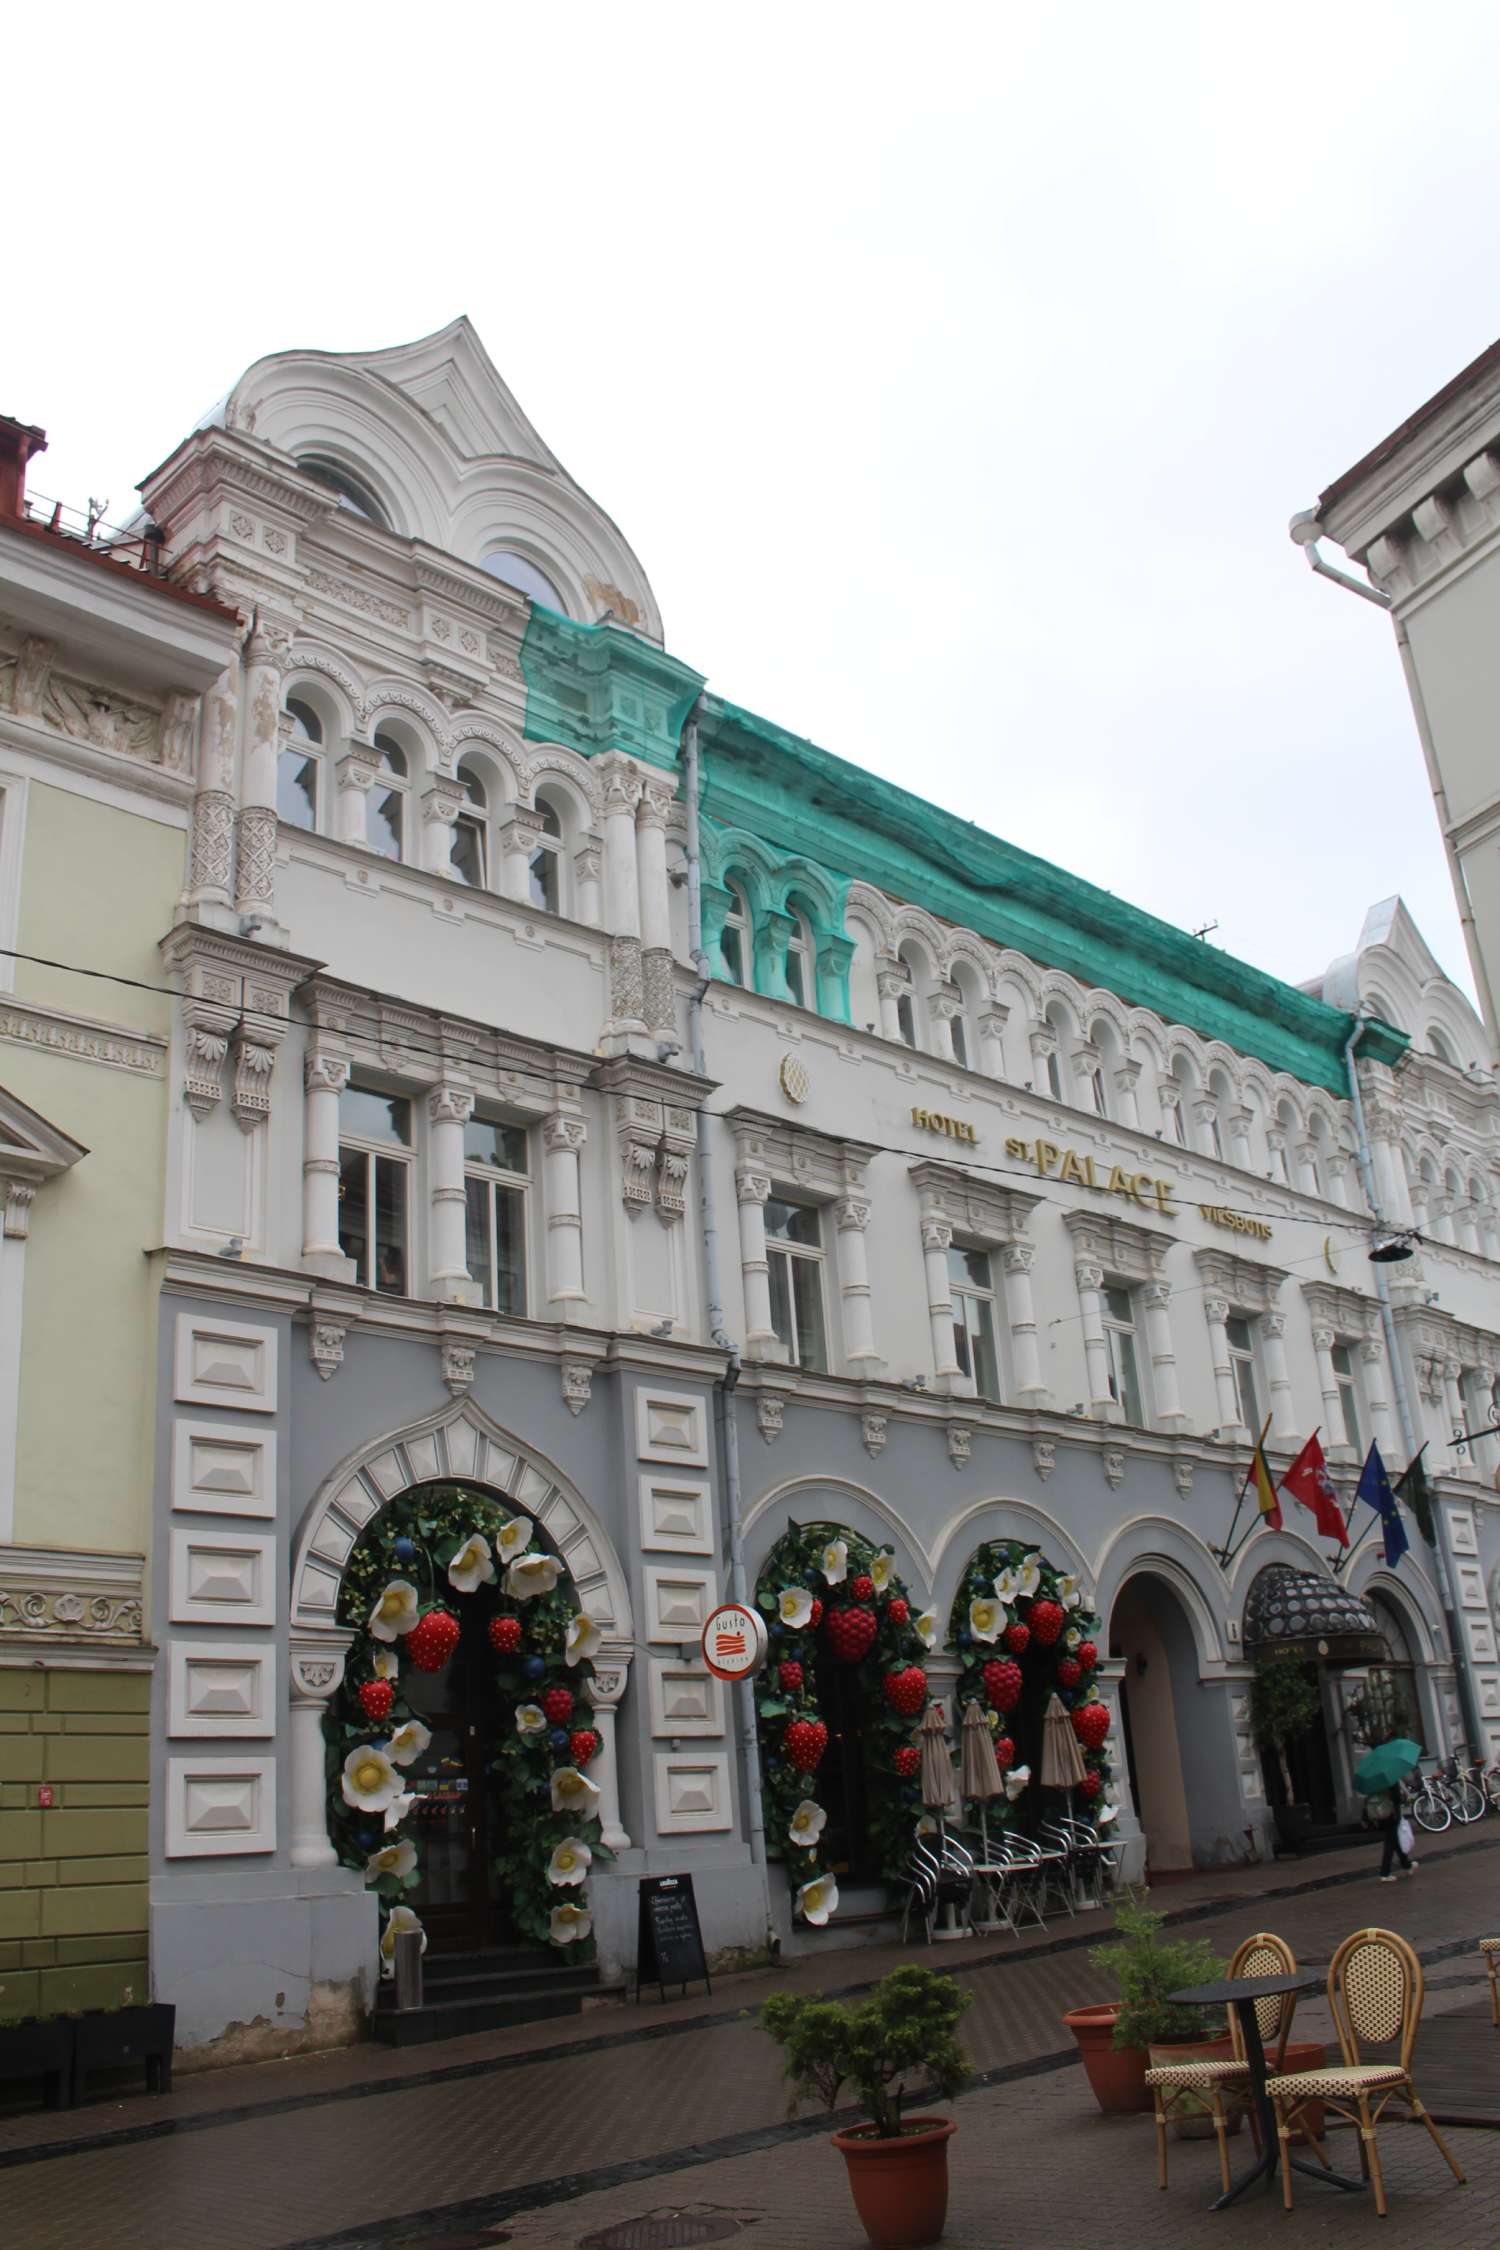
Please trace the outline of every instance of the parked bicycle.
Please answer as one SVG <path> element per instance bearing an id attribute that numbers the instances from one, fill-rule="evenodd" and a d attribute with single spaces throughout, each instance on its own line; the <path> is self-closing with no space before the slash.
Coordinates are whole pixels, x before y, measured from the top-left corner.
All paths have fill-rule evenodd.
<path id="1" fill-rule="evenodd" d="M 1441 1833 L 1455 1822 L 1466 1825 L 1483 1817 L 1493 1800 L 1490 1791 L 1475 1778 L 1475 1773 L 1461 1768 L 1454 1754 L 1446 1763 L 1423 1775 L 1410 1805 L 1411 1819 L 1428 1833 Z"/>

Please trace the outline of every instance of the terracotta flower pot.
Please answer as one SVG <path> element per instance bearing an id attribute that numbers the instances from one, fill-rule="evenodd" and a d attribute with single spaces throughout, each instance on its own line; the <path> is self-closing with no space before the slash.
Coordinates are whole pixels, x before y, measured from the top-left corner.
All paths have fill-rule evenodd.
<path id="1" fill-rule="evenodd" d="M 1199 2061 L 1226 2061 L 1233 2058 L 1232 2040 L 1226 2035 L 1215 2039 L 1167 2043 L 1152 2041 L 1147 2051 L 1151 2068 L 1169 2068 L 1176 2064 Z M 1173 2100 L 1170 2113 L 1175 2137 L 1182 2139 L 1205 2139 L 1215 2136 L 1210 2102 L 1190 2092 L 1181 2092 Z M 1244 2113 L 1238 2106 L 1228 2107 L 1227 2130 L 1232 2134 L 1239 2130 Z"/>
<path id="2" fill-rule="evenodd" d="M 1061 2020 L 1074 2035 L 1095 2100 L 1107 2115 L 1151 2110 L 1152 2096 L 1145 2083 L 1146 2050 L 1137 2048 L 1115 2049 L 1112 2042 L 1119 2011 L 1117 2003 L 1091 2005 L 1067 2012 Z"/>
<path id="3" fill-rule="evenodd" d="M 932 2117 L 914 2117 L 904 2121 L 904 2130 L 898 2138 L 877 2138 L 871 2125 L 833 2134 L 833 2143 L 844 2156 L 857 2213 L 875 2250 L 913 2250 L 941 2239 L 948 2203 L 947 2142 L 957 2129 L 953 2121 Z"/>

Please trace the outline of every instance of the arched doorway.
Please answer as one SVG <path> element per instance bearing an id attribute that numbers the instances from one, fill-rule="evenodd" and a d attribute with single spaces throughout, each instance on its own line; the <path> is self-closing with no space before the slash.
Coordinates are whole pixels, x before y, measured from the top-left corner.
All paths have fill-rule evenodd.
<path id="1" fill-rule="evenodd" d="M 1346 1710 L 1361 1745 L 1370 1747 L 1398 1736 L 1417 1741 L 1425 1749 L 1427 1745 L 1415 1652 L 1407 1623 L 1395 1603 L 1379 1589 L 1372 1589 L 1367 1597 L 1388 1649 L 1386 1660 L 1371 1667 L 1362 1690 L 1346 1699 Z"/>
<path id="2" fill-rule="evenodd" d="M 1341 1675 L 1386 1663 L 1387 1645 L 1379 1621 L 1369 1604 L 1330 1575 L 1283 1563 L 1269 1563 L 1252 1579 L 1244 1608 L 1243 1646 L 1256 1667 L 1251 1688 L 1252 1721 L 1259 1746 L 1267 1798 L 1283 1845 L 1300 1852 L 1349 1833 L 1359 1806 L 1335 1768 L 1334 1739 L 1341 1730 L 1340 1701 L 1333 1682 Z"/>
<path id="3" fill-rule="evenodd" d="M 1197 1649 L 1190 1621 L 1177 1593 L 1163 1576 L 1146 1570 L 1127 1579 L 1114 1602 L 1110 1621 L 1109 1654 L 1122 1665 L 1119 1694 L 1124 1751 L 1132 1802 L 1145 1839 L 1148 1875 L 1190 1870 L 1195 1864 L 1189 1780 L 1193 1746 L 1191 1711 L 1200 1679 Z"/>

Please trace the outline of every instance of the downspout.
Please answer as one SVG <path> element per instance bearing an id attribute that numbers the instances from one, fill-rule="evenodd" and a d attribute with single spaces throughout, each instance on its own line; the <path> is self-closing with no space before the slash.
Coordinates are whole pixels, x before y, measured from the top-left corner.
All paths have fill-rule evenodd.
<path id="1" fill-rule="evenodd" d="M 1447 1546 L 1446 1515 L 1440 1500 L 1435 1495 L 1432 1513 L 1435 1536 L 1433 1549 L 1441 1606 L 1454 1659 L 1470 1759 L 1480 1757 L 1485 1740 L 1470 1672 L 1468 1650 L 1461 1636 L 1452 1594 L 1452 1572 Z M 1385 1345 L 1408 1464 L 1416 1458 L 1419 1448 L 1383 1263 L 1374 1260 L 1374 1278 Z M 1355 1054 L 1366 1027 L 1366 1017 L 1358 1017 L 1343 1052 L 1356 1133 L 1358 1169 L 1367 1204 L 1378 1226 L 1386 1223 L 1378 1201 Z"/>
<path id="2" fill-rule="evenodd" d="M 698 1155 L 698 1200 L 704 1264 L 707 1323 L 711 1342 L 726 1354 L 725 1370 L 716 1387 L 716 1409 L 728 1543 L 730 1599 L 745 1605 L 749 1600 L 742 1534 L 740 1468 L 734 1395 L 741 1371 L 740 1354 L 727 1330 L 723 1302 L 714 1181 L 713 1120 L 702 1116 Z M 708 1077 L 703 1040 L 703 1000 L 712 976 L 702 941 L 699 724 L 700 700 L 687 719 L 684 741 L 684 776 L 690 953 L 696 977 L 688 1002 L 690 1064 L 700 1080 Z M 762 1874 L 767 1935 L 774 1951 L 765 1837 L 761 1770 L 752 1681 L 727 1689 L 736 1705 L 751 1860 Z"/>

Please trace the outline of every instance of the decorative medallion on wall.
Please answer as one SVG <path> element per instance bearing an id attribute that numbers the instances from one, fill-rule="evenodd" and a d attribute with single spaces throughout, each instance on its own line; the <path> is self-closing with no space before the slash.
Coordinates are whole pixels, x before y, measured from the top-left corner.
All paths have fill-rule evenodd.
<path id="1" fill-rule="evenodd" d="M 800 1105 L 806 1101 L 811 1090 L 811 1078 L 806 1066 L 798 1057 L 789 1054 L 783 1057 L 778 1070 L 778 1082 L 784 1096 L 795 1105 Z"/>

